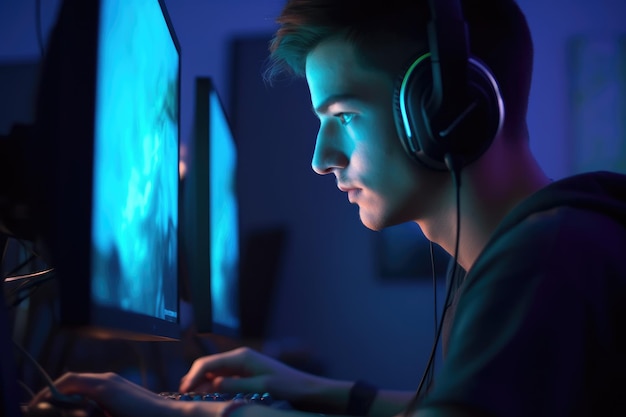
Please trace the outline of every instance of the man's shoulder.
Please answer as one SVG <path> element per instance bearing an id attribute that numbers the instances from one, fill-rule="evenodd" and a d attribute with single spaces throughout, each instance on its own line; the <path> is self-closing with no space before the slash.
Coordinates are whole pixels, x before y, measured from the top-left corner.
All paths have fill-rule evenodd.
<path id="1" fill-rule="evenodd" d="M 571 249 L 590 246 L 599 247 L 613 245 L 616 239 L 626 243 L 626 225 L 619 220 L 601 211 L 573 206 L 564 205 L 532 213 L 504 232 L 494 236 L 485 249 L 485 252 L 494 251 L 529 251 L 545 250 L 551 255 Z"/>
<path id="2" fill-rule="evenodd" d="M 495 284 L 527 289 L 540 282 L 566 285 L 573 290 L 598 286 L 604 287 L 615 276 L 626 278 L 626 264 L 623 251 L 626 246 L 626 228 L 616 219 L 596 211 L 573 207 L 564 206 L 534 213 L 489 243 L 478 259 L 467 279 L 476 284 L 491 285 Z M 618 287 L 624 287 L 623 278 Z"/>

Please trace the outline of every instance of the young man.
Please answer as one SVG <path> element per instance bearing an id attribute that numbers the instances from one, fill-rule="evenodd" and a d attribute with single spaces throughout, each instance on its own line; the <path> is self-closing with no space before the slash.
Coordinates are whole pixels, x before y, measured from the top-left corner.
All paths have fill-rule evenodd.
<path id="1" fill-rule="evenodd" d="M 622 260 L 626 246 L 626 180 L 620 175 L 608 173 L 586 174 L 555 182 L 546 177 L 530 152 L 525 118 L 532 66 L 532 45 L 525 18 L 513 0 L 466 0 L 462 2 L 472 56 L 469 87 L 463 72 L 442 58 L 442 87 L 432 88 L 431 62 L 436 54 L 427 30 L 432 11 L 425 0 L 387 0 L 383 5 L 355 0 L 290 0 L 278 20 L 281 25 L 272 44 L 273 73 L 285 67 L 307 78 L 313 107 L 320 121 L 312 165 L 316 173 L 336 176 L 338 186 L 358 208 L 363 225 L 374 230 L 409 221 L 417 222 L 427 237 L 453 255 L 459 265 L 442 335 L 445 361 L 432 386 L 421 386 L 419 393 L 376 390 L 366 384 L 332 380 L 302 373 L 249 349 L 243 348 L 198 359 L 181 381 L 180 391 L 269 392 L 306 411 L 387 417 L 403 413 L 424 416 L 574 416 L 623 414 L 626 384 L 626 268 Z M 166 401 L 114 375 L 67 374 L 56 383 L 62 392 L 87 394 L 113 415 L 194 415 L 269 416 L 296 411 L 279 411 L 263 406 L 234 407 L 221 403 Z M 438 37 L 443 42 L 461 34 L 453 18 Z"/>

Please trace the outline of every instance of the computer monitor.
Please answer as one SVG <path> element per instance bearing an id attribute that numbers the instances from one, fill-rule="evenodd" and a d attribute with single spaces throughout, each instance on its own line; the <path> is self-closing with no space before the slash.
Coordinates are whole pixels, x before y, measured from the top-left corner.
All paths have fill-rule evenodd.
<path id="1" fill-rule="evenodd" d="M 210 77 L 197 77 L 195 84 L 195 103 L 193 136 L 183 149 L 182 158 L 185 173 L 181 185 L 181 223 L 183 230 L 181 244 L 181 260 L 184 264 L 185 275 L 197 333 L 235 337 L 240 337 L 239 276 L 240 247 L 239 240 L 239 214 L 237 190 L 237 149 L 228 117 L 215 85 Z"/>
<path id="2" fill-rule="evenodd" d="M 55 268 L 59 292 L 59 325 L 97 337 L 139 340 L 170 340 L 179 338 L 178 232 L 180 48 L 163 0 L 64 0 L 45 55 L 38 92 L 33 149 L 33 183 L 37 189 L 37 222 L 51 266 Z"/>

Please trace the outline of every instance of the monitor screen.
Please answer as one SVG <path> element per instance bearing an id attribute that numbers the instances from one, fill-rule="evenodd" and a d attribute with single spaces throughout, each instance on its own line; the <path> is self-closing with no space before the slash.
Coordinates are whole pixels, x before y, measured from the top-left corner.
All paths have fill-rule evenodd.
<path id="1" fill-rule="evenodd" d="M 62 5 L 57 24 L 52 34 L 41 77 L 35 139 L 39 142 L 40 183 L 46 183 L 44 209 L 40 214 L 42 229 L 58 277 L 61 325 L 74 327 L 96 336 L 154 340 L 177 338 L 179 330 L 178 261 L 179 118 L 180 49 L 163 3 L 158 0 L 102 0 L 98 1 L 66 0 Z"/>
<path id="2" fill-rule="evenodd" d="M 187 279 L 196 329 L 199 334 L 208 333 L 236 337 L 240 336 L 239 283 L 239 214 L 237 192 L 237 149 L 228 118 L 218 93 L 211 79 L 207 77 L 196 78 L 195 90 L 194 134 L 183 155 L 185 174 L 183 178 L 181 215 L 184 220 L 183 257 L 186 263 Z"/>

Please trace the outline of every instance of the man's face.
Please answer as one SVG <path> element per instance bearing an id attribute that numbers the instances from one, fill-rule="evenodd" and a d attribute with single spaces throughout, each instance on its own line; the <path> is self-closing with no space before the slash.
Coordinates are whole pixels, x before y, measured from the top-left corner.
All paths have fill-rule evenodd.
<path id="1" fill-rule="evenodd" d="M 342 40 L 328 40 L 316 47 L 309 55 L 306 62 L 306 75 L 313 107 L 321 121 L 312 162 L 313 169 L 320 174 L 335 174 L 339 189 L 347 191 L 349 202 L 358 205 L 362 224 L 373 230 L 379 230 L 385 227 L 422 218 L 435 210 L 442 191 L 440 185 L 441 176 L 414 162 L 406 153 L 397 135 L 392 111 L 393 91 L 393 80 L 385 73 L 364 67 L 356 57 L 354 47 Z"/>

